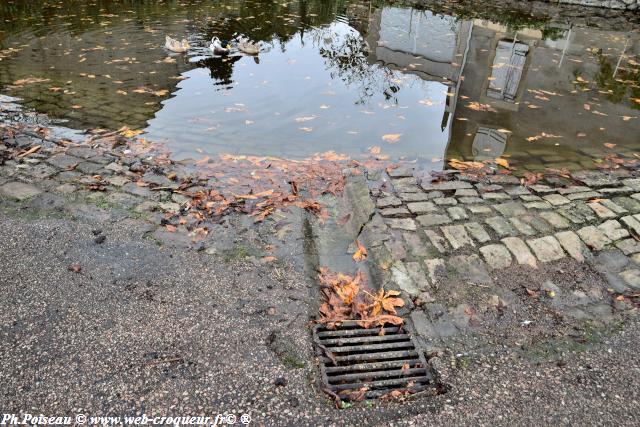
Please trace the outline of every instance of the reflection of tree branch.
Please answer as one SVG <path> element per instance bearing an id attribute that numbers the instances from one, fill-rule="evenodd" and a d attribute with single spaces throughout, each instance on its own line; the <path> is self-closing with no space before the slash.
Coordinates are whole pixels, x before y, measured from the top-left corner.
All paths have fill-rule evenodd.
<path id="1" fill-rule="evenodd" d="M 394 72 L 385 68 L 381 70 L 369 63 L 368 58 L 368 48 L 363 38 L 358 34 L 354 32 L 342 35 L 335 34 L 328 28 L 320 29 L 314 33 L 313 37 L 315 45 L 321 45 L 319 52 L 324 59 L 332 78 L 340 78 L 346 86 L 357 85 L 361 97 L 354 103 L 364 104 L 378 92 L 383 94 L 386 100 L 392 100 L 397 103 L 396 93 L 401 89 L 394 81 Z"/>

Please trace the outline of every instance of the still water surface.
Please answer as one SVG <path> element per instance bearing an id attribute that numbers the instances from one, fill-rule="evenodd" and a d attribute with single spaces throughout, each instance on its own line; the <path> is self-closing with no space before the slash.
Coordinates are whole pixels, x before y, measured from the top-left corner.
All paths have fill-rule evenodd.
<path id="1" fill-rule="evenodd" d="M 381 2 L 343 1 L 91 1 L 46 1 L 4 2 L 0 7 L 0 92 L 21 98 L 26 106 L 67 121 L 70 126 L 83 128 L 128 126 L 144 130 L 146 139 L 166 142 L 179 159 L 224 153 L 266 155 L 299 158 L 330 150 L 356 156 L 371 150 L 397 158 L 417 159 L 437 165 L 449 157 L 476 161 L 506 155 L 515 164 L 534 170 L 546 167 L 590 168 L 611 150 L 623 156 L 634 156 L 640 149 L 640 36 L 637 30 L 597 30 L 543 18 L 489 20 L 476 17 L 471 12 L 462 17 Z M 259 56 L 247 56 L 233 48 L 229 56 L 214 56 L 207 46 L 214 35 L 231 44 L 238 33 L 261 43 Z M 191 48 L 186 54 L 174 54 L 163 48 L 166 34 L 190 40 Z"/>

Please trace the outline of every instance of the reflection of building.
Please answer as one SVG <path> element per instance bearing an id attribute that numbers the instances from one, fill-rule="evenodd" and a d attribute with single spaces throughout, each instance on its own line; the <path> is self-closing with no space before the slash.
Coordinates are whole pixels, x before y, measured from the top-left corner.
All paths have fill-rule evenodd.
<path id="1" fill-rule="evenodd" d="M 640 112 L 633 107 L 629 94 L 616 98 L 616 93 L 625 93 L 630 83 L 620 78 L 620 73 L 635 62 L 627 61 L 639 44 L 639 35 L 607 32 L 583 28 L 557 28 L 560 36 L 558 40 L 545 40 L 541 32 L 536 30 L 510 31 L 499 25 L 476 20 L 473 24 L 459 86 L 455 95 L 457 104 L 451 124 L 451 136 L 446 151 L 446 158 L 483 159 L 504 155 L 520 158 L 528 163 L 537 162 L 533 157 L 545 157 L 551 162 L 560 162 L 559 152 L 571 162 L 579 163 L 578 152 L 599 151 L 605 142 L 617 144 L 633 143 L 631 135 L 640 135 L 640 120 L 623 121 L 623 117 L 637 117 Z"/>

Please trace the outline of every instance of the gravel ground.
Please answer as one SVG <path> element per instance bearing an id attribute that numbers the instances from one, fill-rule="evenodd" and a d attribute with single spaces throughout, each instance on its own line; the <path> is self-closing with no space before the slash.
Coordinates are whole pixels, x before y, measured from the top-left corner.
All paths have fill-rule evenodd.
<path id="1" fill-rule="evenodd" d="M 246 258 L 230 259 L 195 251 L 171 249 L 142 238 L 145 226 L 133 220 L 113 223 L 81 223 L 65 219 L 24 219 L 0 214 L 0 382 L 0 409 L 5 413 L 116 415 L 208 415 L 220 413 L 251 414 L 254 425 L 430 425 L 598 424 L 637 425 L 640 362 L 637 337 L 640 327 L 634 317 L 625 321 L 623 330 L 585 352 L 570 353 L 561 361 L 529 362 L 511 350 L 490 354 L 443 357 L 434 361 L 450 391 L 440 396 L 418 396 L 403 402 L 386 402 L 339 411 L 318 390 L 308 322 L 314 310 L 315 283 L 285 263 L 263 265 Z M 99 235 L 106 236 L 102 244 L 95 241 Z M 79 264 L 79 273 L 68 267 Z"/>

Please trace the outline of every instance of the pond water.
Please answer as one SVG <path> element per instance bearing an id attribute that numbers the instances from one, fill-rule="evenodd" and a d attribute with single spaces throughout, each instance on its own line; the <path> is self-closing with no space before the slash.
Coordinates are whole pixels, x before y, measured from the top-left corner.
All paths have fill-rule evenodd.
<path id="1" fill-rule="evenodd" d="M 451 14 L 377 1 L 168 1 L 12 1 L 0 4 L 0 92 L 21 98 L 24 105 L 80 128 L 119 128 L 123 126 L 144 130 L 143 138 L 165 142 L 178 158 L 231 153 L 299 158 L 330 150 L 354 156 L 377 150 L 393 159 L 414 159 L 440 166 L 443 159 L 479 160 L 503 156 L 532 171 L 547 167 L 592 168 L 608 153 L 632 157 L 640 152 L 640 35 L 635 28 L 596 29 L 526 14 L 491 14 L 491 21 L 479 11 Z M 214 35 L 234 46 L 233 36 L 241 34 L 261 43 L 259 56 L 245 55 L 235 49 L 227 56 L 214 56 L 207 46 Z M 163 48 L 165 35 L 188 39 L 192 48 L 185 54 L 174 54 Z"/>

